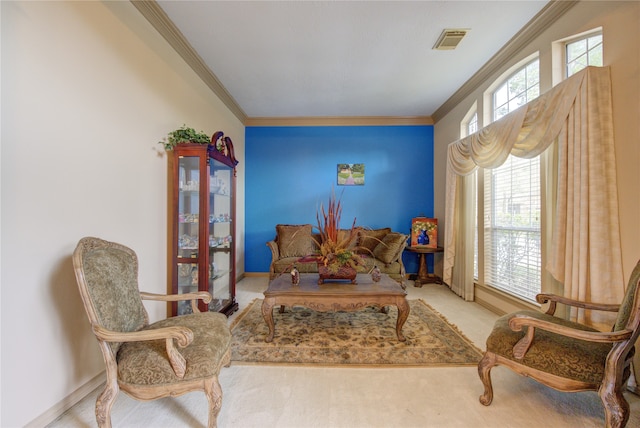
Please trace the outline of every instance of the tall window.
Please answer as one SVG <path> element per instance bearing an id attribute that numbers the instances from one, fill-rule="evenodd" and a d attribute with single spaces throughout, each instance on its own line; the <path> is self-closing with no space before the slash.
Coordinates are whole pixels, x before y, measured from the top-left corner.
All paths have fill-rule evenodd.
<path id="1" fill-rule="evenodd" d="M 601 32 L 581 39 L 566 43 L 566 73 L 567 77 L 572 75 L 588 66 L 603 66 L 603 40 Z"/>
<path id="2" fill-rule="evenodd" d="M 534 301 L 541 288 L 540 214 L 540 158 L 524 159 L 509 156 L 506 162 L 498 168 L 484 170 L 484 282 L 489 285 L 528 300 Z M 518 70 L 493 92 L 493 120 L 496 120 L 539 96 L 539 63 L 537 59 Z"/>

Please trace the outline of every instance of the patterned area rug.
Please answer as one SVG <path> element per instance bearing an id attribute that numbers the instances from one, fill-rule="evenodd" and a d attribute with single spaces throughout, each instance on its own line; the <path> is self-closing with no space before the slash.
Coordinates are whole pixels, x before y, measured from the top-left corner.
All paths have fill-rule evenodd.
<path id="1" fill-rule="evenodd" d="M 256 299 L 239 315 L 232 325 L 232 363 L 237 364 L 298 364 L 333 366 L 347 365 L 352 366 L 464 366 L 477 365 L 482 355 L 480 350 L 476 347 L 454 326 L 448 323 L 446 319 L 422 300 L 410 300 L 410 314 L 402 330 L 407 340 L 403 343 L 397 340 L 395 328 L 398 310 L 392 306 L 387 314 L 381 313 L 379 309 L 371 307 L 357 312 L 331 312 L 323 313 L 300 307 L 288 308 L 282 314 L 274 307 L 275 335 L 273 342 L 265 343 L 268 329 L 261 312 L 262 300 Z"/>

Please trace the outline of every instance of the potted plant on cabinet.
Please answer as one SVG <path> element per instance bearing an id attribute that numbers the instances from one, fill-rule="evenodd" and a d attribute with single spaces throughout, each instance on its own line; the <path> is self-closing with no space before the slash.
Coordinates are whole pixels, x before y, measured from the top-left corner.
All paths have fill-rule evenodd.
<path id="1" fill-rule="evenodd" d="M 164 145 L 165 150 L 169 151 L 173 149 L 176 145 L 188 143 L 207 144 L 211 143 L 211 138 L 202 131 L 196 132 L 194 128 L 187 127 L 185 124 L 182 127 L 168 133 L 167 137 L 158 143 Z"/>

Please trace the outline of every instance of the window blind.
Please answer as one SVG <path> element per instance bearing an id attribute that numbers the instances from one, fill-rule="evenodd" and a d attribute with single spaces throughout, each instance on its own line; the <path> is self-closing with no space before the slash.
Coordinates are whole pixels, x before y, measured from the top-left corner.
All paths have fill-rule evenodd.
<path id="1" fill-rule="evenodd" d="M 532 159 L 523 159 L 510 156 L 506 162 L 498 168 L 485 170 L 484 201 L 485 205 L 484 226 L 484 238 L 485 260 L 484 267 L 485 283 L 528 300 L 535 301 L 535 295 L 539 293 L 541 288 L 540 217 L 541 212 L 540 191 L 540 162 L 539 157 Z"/>

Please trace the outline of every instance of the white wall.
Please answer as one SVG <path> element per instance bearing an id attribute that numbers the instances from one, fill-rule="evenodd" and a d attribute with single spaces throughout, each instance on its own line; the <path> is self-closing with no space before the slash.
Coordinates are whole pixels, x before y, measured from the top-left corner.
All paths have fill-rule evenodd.
<path id="1" fill-rule="evenodd" d="M 102 372 L 103 362 L 79 298 L 70 256 L 80 238 L 89 235 L 120 242 L 135 249 L 140 258 L 140 287 L 153 293 L 166 291 L 167 161 L 159 142 L 169 131 L 185 124 L 210 134 L 220 129 L 233 139 L 239 161 L 239 215 L 244 218 L 244 126 L 186 65 L 129 2 L 1 2 L 2 33 L 1 232 L 1 427 L 25 426 Z M 239 274 L 243 274 L 243 220 L 238 222 Z M 152 320 L 164 316 L 165 305 L 148 306 Z"/>
<path id="2" fill-rule="evenodd" d="M 434 127 L 435 151 L 435 195 L 436 216 L 444 218 L 445 201 L 444 196 L 446 149 L 448 144 L 460 138 L 460 123 L 476 99 L 480 107 L 483 92 L 505 69 L 536 51 L 540 52 L 541 81 L 542 93 L 551 87 L 552 42 L 602 26 L 604 45 L 604 64 L 611 67 L 613 98 L 614 128 L 624 277 L 626 281 L 640 257 L 640 63 L 640 2 L 584 1 L 571 8 L 566 14 L 541 34 L 499 71 L 437 123 Z M 510 311 L 495 298 L 490 304 L 499 309 Z M 636 372 L 640 380 L 640 357 L 636 357 Z"/>

